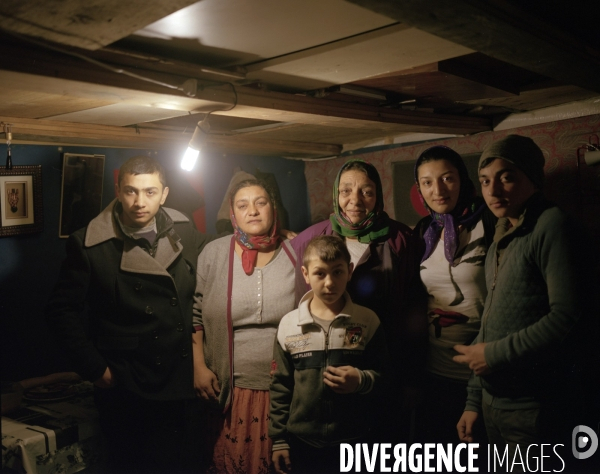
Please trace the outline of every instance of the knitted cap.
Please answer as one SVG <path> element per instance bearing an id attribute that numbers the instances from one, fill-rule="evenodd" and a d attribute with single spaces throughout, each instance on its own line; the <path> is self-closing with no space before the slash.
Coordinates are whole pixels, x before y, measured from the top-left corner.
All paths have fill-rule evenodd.
<path id="1" fill-rule="evenodd" d="M 517 135 L 509 135 L 504 138 L 486 147 L 481 156 L 479 162 L 478 170 L 481 170 L 483 164 L 490 158 L 500 158 L 515 165 L 525 174 L 538 189 L 542 189 L 544 182 L 544 169 L 545 159 L 541 150 L 531 138 Z"/>

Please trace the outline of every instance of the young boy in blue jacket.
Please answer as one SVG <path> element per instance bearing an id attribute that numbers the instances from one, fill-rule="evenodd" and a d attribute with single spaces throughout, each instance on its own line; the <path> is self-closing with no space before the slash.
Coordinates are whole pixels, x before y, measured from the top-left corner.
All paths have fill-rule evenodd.
<path id="1" fill-rule="evenodd" d="M 270 394 L 271 400 L 269 436 L 273 439 L 273 462 L 277 473 L 294 472 L 339 472 L 340 443 L 355 443 L 364 441 L 369 431 L 375 406 L 373 388 L 380 390 L 381 379 L 388 357 L 380 321 L 374 312 L 367 308 L 353 303 L 346 289 L 353 268 L 350 255 L 344 242 L 338 236 L 318 236 L 309 243 L 304 254 L 302 272 L 306 281 L 312 288 L 301 300 L 297 309 L 289 313 L 281 320 L 275 342 Z"/>

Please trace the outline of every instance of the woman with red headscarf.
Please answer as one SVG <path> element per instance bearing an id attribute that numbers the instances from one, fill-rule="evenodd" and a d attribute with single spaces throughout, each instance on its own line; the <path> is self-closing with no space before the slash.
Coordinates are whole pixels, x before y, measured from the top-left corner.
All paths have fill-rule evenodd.
<path id="1" fill-rule="evenodd" d="M 194 309 L 194 323 L 196 331 L 193 337 L 194 381 L 197 394 L 214 407 L 207 423 L 209 429 L 208 452 L 212 451 L 212 461 L 209 472 L 228 473 L 236 472 L 255 473 L 268 472 L 271 455 L 271 442 L 268 437 L 269 391 L 273 343 L 280 319 L 294 308 L 294 280 L 295 254 L 288 242 L 280 239 L 274 198 L 265 185 L 257 180 L 245 180 L 236 185 L 230 193 L 231 217 L 235 235 L 221 238 L 208 244 L 198 259 L 197 282 Z"/>

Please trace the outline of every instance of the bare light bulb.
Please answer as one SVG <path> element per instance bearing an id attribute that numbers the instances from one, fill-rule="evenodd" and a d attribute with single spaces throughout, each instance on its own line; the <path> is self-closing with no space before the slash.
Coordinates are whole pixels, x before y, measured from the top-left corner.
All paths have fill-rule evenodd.
<path id="1" fill-rule="evenodd" d="M 200 152 L 201 151 L 191 147 L 188 147 L 182 159 L 180 164 L 181 168 L 187 171 L 191 171 L 194 167 Z"/>

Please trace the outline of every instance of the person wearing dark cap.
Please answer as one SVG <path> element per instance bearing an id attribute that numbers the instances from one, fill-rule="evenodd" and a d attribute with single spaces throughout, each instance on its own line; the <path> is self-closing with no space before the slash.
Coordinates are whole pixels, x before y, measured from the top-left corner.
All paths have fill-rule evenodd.
<path id="1" fill-rule="evenodd" d="M 488 291 L 478 336 L 471 345 L 457 345 L 454 360 L 469 366 L 473 371 L 469 384 L 466 407 L 457 427 L 461 441 L 473 442 L 472 426 L 482 413 L 490 443 L 496 445 L 502 453 L 508 445 L 509 463 L 513 460 L 518 449 L 523 457 L 528 445 L 561 441 L 570 434 L 575 425 L 575 409 L 582 406 L 577 399 L 579 388 L 574 362 L 575 346 L 581 344 L 581 329 L 587 309 L 582 256 L 580 240 L 583 234 L 566 213 L 544 198 L 542 191 L 544 184 L 544 154 L 531 138 L 515 135 L 511 135 L 485 148 L 479 162 L 479 177 L 485 202 L 498 220 L 494 240 L 489 249 L 485 264 Z"/>

